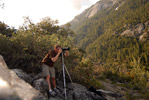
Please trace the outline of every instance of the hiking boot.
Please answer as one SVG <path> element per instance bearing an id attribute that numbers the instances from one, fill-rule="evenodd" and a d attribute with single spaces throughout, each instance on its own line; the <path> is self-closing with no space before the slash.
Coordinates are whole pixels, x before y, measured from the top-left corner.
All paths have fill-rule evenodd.
<path id="1" fill-rule="evenodd" d="M 60 91 L 56 88 L 52 89 L 58 94 L 60 94 Z"/>
<path id="2" fill-rule="evenodd" d="M 56 96 L 56 95 L 55 91 L 49 91 L 49 94 L 52 96 Z"/>

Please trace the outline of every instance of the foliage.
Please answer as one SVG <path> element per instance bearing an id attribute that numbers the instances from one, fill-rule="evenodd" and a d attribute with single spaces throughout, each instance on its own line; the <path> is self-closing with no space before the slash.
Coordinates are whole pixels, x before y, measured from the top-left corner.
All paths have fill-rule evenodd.
<path id="1" fill-rule="evenodd" d="M 30 20 L 28 16 L 27 18 L 26 16 L 24 25 L 19 28 L 14 35 L 13 33 L 12 36 L 9 38 L 5 37 L 4 35 L 0 35 L 0 46 L 1 46 L 0 50 L 0 54 L 3 55 L 7 63 L 10 68 L 19 68 L 29 73 L 37 73 L 42 70 L 41 69 L 40 67 L 41 65 L 41 61 L 45 55 L 48 51 L 53 49 L 53 47 L 55 44 L 59 44 L 62 46 L 72 46 L 72 39 L 67 35 L 71 35 L 74 33 L 70 31 L 72 30 L 66 29 L 65 29 L 56 25 L 58 21 L 54 21 L 49 18 L 45 18 L 40 22 L 36 24 L 33 23 L 31 19 Z M 9 31 L 5 32 L 8 33 L 8 32 Z"/>
<path id="2" fill-rule="evenodd" d="M 149 11 L 148 13 L 149 8 L 149 4 L 148 0 L 120 0 L 120 3 L 111 7 L 109 10 L 109 8 L 101 10 L 95 15 L 93 17 L 76 22 L 71 28 L 77 33 L 75 38 L 74 41 L 78 47 L 80 47 L 84 49 L 86 53 L 84 57 L 90 57 L 95 64 L 94 66 L 97 65 L 102 66 L 103 71 L 103 75 L 115 82 L 121 82 L 128 85 L 127 87 L 134 89 L 136 89 L 144 93 L 147 92 L 148 87 L 149 69 L 149 62 L 148 58 L 149 54 L 149 45 L 148 36 L 146 36 L 146 40 L 142 41 L 138 41 L 138 37 L 129 37 L 121 35 L 121 33 L 127 29 L 131 29 L 136 25 L 140 23 L 143 24 L 145 27 L 144 32 L 144 33 L 148 34 L 148 26 L 145 26 L 146 22 L 147 24 L 149 20 Z M 97 76 L 101 77 L 102 72 L 98 72 Z M 118 10 L 115 10 L 123 1 L 125 2 L 118 8 Z"/>
<path id="3" fill-rule="evenodd" d="M 124 2 L 122 6 L 120 6 L 118 10 L 115 10 L 119 5 L 115 5 L 111 8 L 109 10 L 109 8 L 101 10 L 95 15 L 93 17 L 86 19 L 82 21 L 79 21 L 79 23 L 76 23 L 77 25 L 71 27 L 74 32 L 77 33 L 75 38 L 74 40 L 77 46 L 85 48 L 90 44 L 94 42 L 101 34 L 119 34 L 125 30 L 127 28 L 129 28 L 138 23 L 140 23 L 144 24 L 144 22 L 148 21 L 149 15 L 149 11 L 148 13 L 149 8 L 149 4 L 148 0 L 125 0 L 127 1 L 122 0 L 121 0 L 120 5 L 122 1 L 125 1 Z"/>
<path id="4" fill-rule="evenodd" d="M 70 72 L 73 74 L 74 77 L 75 75 L 74 80 L 75 80 L 80 83 L 84 85 L 89 88 L 90 86 L 94 86 L 96 88 L 103 88 L 103 87 L 100 82 L 100 81 L 96 79 L 96 77 L 94 73 L 94 66 L 91 60 L 89 59 L 87 59 L 83 58 L 79 64 L 74 68 L 73 67 L 73 71 Z"/>
<path id="5" fill-rule="evenodd" d="M 0 53 L 4 58 L 10 69 L 18 68 L 28 73 L 36 74 L 40 72 L 41 72 L 41 62 L 43 58 L 49 50 L 52 50 L 54 45 L 59 43 L 62 47 L 66 47 L 67 46 L 71 48 L 69 57 L 65 58 L 65 64 L 74 80 L 87 86 L 93 85 L 97 87 L 101 86 L 100 82 L 94 78 L 93 71 L 93 65 L 90 60 L 85 60 L 83 57 L 85 53 L 83 49 L 79 49 L 73 46 L 73 44 L 72 37 L 74 33 L 68 28 L 71 26 L 64 27 L 60 27 L 54 24 L 57 24 L 57 21 L 54 21 L 49 18 L 45 18 L 40 22 L 36 24 L 33 23 L 31 19 L 28 18 L 30 17 L 25 17 L 24 21 L 25 19 L 24 25 L 19 28 L 16 32 L 17 33 L 13 33 L 11 37 L 7 37 L 4 35 L 0 35 L 0 44 L 1 48 L 0 49 Z M 59 58 L 59 60 L 55 66 L 57 70 L 58 73 L 60 74 L 62 70 L 61 66 L 61 62 Z M 78 77 L 78 75 L 80 76 L 82 77 Z"/>
<path id="6" fill-rule="evenodd" d="M 5 35 L 9 37 L 11 37 L 13 32 L 14 34 L 16 30 L 16 28 L 15 30 L 12 26 L 12 28 L 10 27 L 6 24 L 2 22 L 0 22 L 0 34 Z"/>
<path id="7" fill-rule="evenodd" d="M 148 81 L 149 77 L 149 65 L 148 61 L 149 53 L 149 42 L 147 37 L 145 41 L 139 41 L 137 38 L 124 36 L 120 35 L 123 31 L 139 23 L 148 22 L 149 15 L 148 11 L 149 9 L 149 5 L 148 0 L 126 0 L 126 2 L 116 11 L 117 4 L 110 9 L 104 9 L 96 14 L 95 16 L 89 19 L 80 18 L 81 21 L 74 26 L 69 24 L 63 27 L 57 26 L 58 20 L 55 21 L 47 17 L 43 19 L 39 23 L 35 24 L 28 16 L 23 19 L 25 20 L 24 25 L 19 28 L 16 32 L 4 23 L 0 23 L 0 47 L 0 53 L 4 58 L 8 64 L 9 68 L 18 68 L 22 69 L 28 73 L 37 73 L 41 71 L 41 66 L 40 68 L 41 61 L 47 52 L 53 49 L 54 44 L 59 44 L 63 47 L 69 47 L 71 48 L 69 57 L 65 58 L 65 63 L 74 81 L 78 82 L 88 87 L 92 85 L 97 88 L 101 88 L 100 77 L 105 77 L 110 79 L 115 82 L 119 82 L 124 83 L 126 87 L 141 91 L 142 94 L 147 92 L 149 87 Z M 61 61 L 56 63 L 56 67 L 61 72 Z M 69 29 L 72 28 L 77 33 L 75 38 L 73 42 L 74 32 Z M 78 47 L 82 47 L 80 49 L 74 46 L 74 41 Z M 144 98 L 148 98 L 148 94 L 144 94 Z M 148 27 L 146 27 L 145 32 L 148 33 Z M 98 69 L 102 68 L 102 71 L 98 70 Z"/>

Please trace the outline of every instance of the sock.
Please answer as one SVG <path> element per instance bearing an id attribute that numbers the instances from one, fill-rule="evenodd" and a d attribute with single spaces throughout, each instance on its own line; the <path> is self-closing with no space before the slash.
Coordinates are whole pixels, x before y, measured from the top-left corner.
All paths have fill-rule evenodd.
<path id="1" fill-rule="evenodd" d="M 53 89 L 49 89 L 49 92 L 53 91 L 51 90 Z"/>

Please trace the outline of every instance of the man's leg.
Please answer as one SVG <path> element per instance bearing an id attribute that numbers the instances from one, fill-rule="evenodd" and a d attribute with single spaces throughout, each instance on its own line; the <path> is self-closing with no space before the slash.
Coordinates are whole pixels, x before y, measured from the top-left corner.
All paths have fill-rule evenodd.
<path id="1" fill-rule="evenodd" d="M 43 64 L 42 66 L 42 70 L 43 74 L 46 78 L 46 80 L 48 83 L 49 89 L 51 89 L 50 79 L 50 75 L 49 68 L 47 65 Z"/>
<path id="2" fill-rule="evenodd" d="M 55 72 L 55 68 L 53 67 L 51 67 L 49 68 L 52 81 L 54 89 L 55 87 L 56 89 L 56 85 Z"/>
<path id="3" fill-rule="evenodd" d="M 52 92 L 50 80 L 51 75 L 50 77 L 49 67 L 48 66 L 43 64 L 42 67 L 43 65 L 42 69 L 43 67 L 42 71 L 43 69 L 43 75 L 46 76 L 46 81 L 48 82 L 49 90 L 50 95 L 55 96 L 56 94 L 53 90 Z"/>
<path id="4" fill-rule="evenodd" d="M 46 78 L 47 81 L 49 86 L 49 92 L 51 96 L 55 96 L 56 94 L 53 90 L 52 92 L 50 80 L 50 76 L 49 74 Z"/>
<path id="5" fill-rule="evenodd" d="M 59 94 L 60 92 L 56 87 L 56 81 L 55 77 L 52 77 L 53 87 L 54 85 L 54 91 Z"/>
<path id="6" fill-rule="evenodd" d="M 56 82 L 55 77 L 52 77 L 52 80 L 54 88 L 56 88 Z"/>
<path id="7" fill-rule="evenodd" d="M 50 80 L 50 75 L 48 75 L 47 77 L 46 75 L 46 80 L 47 80 L 49 88 L 50 91 L 51 87 Z"/>
<path id="8" fill-rule="evenodd" d="M 52 79 L 53 87 L 55 88 L 53 88 L 56 93 L 60 93 L 60 91 L 56 88 L 56 84 L 55 71 L 54 67 L 51 67 L 50 70 L 51 75 Z"/>

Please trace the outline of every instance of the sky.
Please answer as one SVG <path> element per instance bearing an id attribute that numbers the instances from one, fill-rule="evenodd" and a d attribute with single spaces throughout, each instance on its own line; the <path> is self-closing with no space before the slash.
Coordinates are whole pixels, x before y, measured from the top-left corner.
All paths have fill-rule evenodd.
<path id="1" fill-rule="evenodd" d="M 3 3 L 5 4 L 4 9 L 0 8 L 0 21 L 3 22 L 11 27 L 13 27 L 17 28 L 22 25 L 24 21 L 23 17 L 27 17 L 27 16 L 35 23 L 40 22 L 42 18 L 49 17 L 53 20 L 57 20 L 59 21 L 59 25 L 62 25 L 72 20 L 73 20 L 74 17 L 79 14 L 87 8 L 94 4 L 100 0 L 0 0 L 0 4 Z"/>

